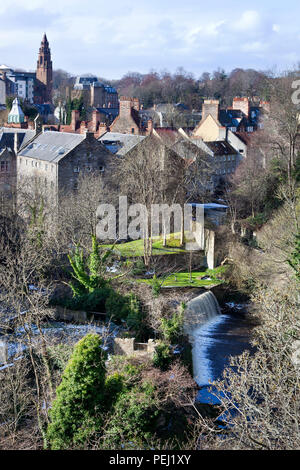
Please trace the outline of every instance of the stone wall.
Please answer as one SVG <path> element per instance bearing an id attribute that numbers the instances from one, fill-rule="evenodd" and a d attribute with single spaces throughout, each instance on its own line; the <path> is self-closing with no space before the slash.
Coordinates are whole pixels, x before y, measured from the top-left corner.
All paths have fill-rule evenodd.
<path id="1" fill-rule="evenodd" d="M 60 306 L 56 306 L 53 310 L 51 308 L 51 316 L 54 315 L 55 320 L 71 321 L 80 323 L 88 321 L 87 320 L 87 313 L 84 311 L 71 310 Z"/>
<path id="2" fill-rule="evenodd" d="M 94 138 L 94 134 L 88 132 L 86 139 L 64 158 L 58 163 L 58 190 L 64 189 L 67 190 L 72 190 L 76 189 L 79 175 L 83 173 L 87 174 L 95 172 L 102 172 L 105 178 L 105 168 L 112 162 L 113 157 L 108 150 L 99 142 Z"/>
<path id="3" fill-rule="evenodd" d="M 149 339 L 147 343 L 137 343 L 134 338 L 115 338 L 114 343 L 114 354 L 117 355 L 133 356 L 138 357 L 143 357 L 147 356 L 151 358 L 153 357 L 155 350 L 156 343 L 153 339 Z"/>

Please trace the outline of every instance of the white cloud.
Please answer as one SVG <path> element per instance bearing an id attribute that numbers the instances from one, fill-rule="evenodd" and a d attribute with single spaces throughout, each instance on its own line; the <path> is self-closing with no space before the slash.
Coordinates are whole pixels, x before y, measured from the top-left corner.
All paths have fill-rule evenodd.
<path id="1" fill-rule="evenodd" d="M 262 22 L 260 14 L 257 11 L 253 10 L 250 10 L 243 12 L 239 19 L 233 24 L 234 29 L 244 32 L 256 30 L 261 27 Z"/>
<path id="2" fill-rule="evenodd" d="M 73 73 L 92 72 L 109 78 L 117 78 L 129 70 L 145 72 L 153 68 L 168 68 L 173 71 L 179 64 L 199 75 L 205 70 L 215 69 L 219 66 L 228 69 L 238 66 L 267 67 L 276 62 L 280 63 L 294 56 L 299 47 L 299 32 L 297 19 L 300 7 L 296 0 L 286 0 L 280 11 L 276 12 L 271 9 L 273 0 L 264 0 L 263 5 L 257 0 L 252 0 L 250 9 L 246 10 L 244 4 L 236 4 L 234 8 L 230 8 L 221 0 L 213 0 L 209 3 L 199 0 L 140 0 L 136 2 L 125 0 L 115 0 L 113 4 L 104 0 L 52 0 L 46 3 L 42 0 L 0 0 L 0 61 L 24 68 L 34 68 L 39 45 L 44 31 L 46 31 L 53 54 L 54 67 L 66 69 Z M 287 2 L 295 3 L 289 22 L 282 18 L 283 13 L 287 14 Z M 284 33 L 285 41 L 280 38 Z"/>

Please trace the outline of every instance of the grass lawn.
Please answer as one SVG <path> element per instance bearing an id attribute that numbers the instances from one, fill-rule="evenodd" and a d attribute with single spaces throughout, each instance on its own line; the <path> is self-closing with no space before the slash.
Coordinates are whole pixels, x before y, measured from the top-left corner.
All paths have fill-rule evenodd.
<path id="1" fill-rule="evenodd" d="M 140 257 L 144 255 L 144 243 L 143 239 L 133 241 L 120 244 L 116 244 L 114 248 L 114 252 L 120 255 L 128 258 L 131 257 Z M 163 240 L 156 237 L 153 240 L 153 244 L 152 255 L 156 256 L 159 255 L 166 255 L 171 254 L 186 253 L 186 250 L 182 247 L 179 246 L 180 240 L 172 238 L 166 242 L 173 246 L 163 246 Z M 112 245 L 100 245 L 103 249 L 108 249 L 112 247 Z"/>
<path id="2" fill-rule="evenodd" d="M 175 273 L 165 278 L 165 280 L 161 279 L 157 279 L 162 282 L 162 287 L 201 287 L 210 286 L 223 283 L 223 280 L 215 278 L 215 274 L 222 272 L 219 267 L 214 270 L 210 270 L 202 272 L 192 272 L 190 280 L 190 273 L 188 272 Z M 152 285 L 153 279 L 141 279 L 136 282 L 143 282 Z M 205 276 L 211 277 L 209 279 L 200 279 Z"/>

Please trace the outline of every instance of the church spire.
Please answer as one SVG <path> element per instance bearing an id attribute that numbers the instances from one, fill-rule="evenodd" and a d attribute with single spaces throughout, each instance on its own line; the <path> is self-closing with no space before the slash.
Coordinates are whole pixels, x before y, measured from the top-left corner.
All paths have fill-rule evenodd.
<path id="1" fill-rule="evenodd" d="M 43 38 L 41 43 L 41 47 L 48 48 L 49 46 L 49 44 L 46 33 L 44 33 Z"/>

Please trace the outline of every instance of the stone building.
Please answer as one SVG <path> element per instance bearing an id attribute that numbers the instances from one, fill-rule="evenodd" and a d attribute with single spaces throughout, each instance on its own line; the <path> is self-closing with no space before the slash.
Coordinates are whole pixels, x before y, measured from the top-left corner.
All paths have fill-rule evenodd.
<path id="1" fill-rule="evenodd" d="M 94 107 L 98 109 L 107 108 L 118 109 L 119 105 L 118 94 L 115 88 L 97 81 L 92 83 L 90 87 L 91 98 L 90 99 L 90 106 Z"/>
<path id="2" fill-rule="evenodd" d="M 19 149 L 35 136 L 35 131 L 26 129 L 0 128 L 0 205 L 3 209 L 4 205 L 11 205 L 14 201 L 17 171 L 16 168 L 16 156 Z"/>
<path id="3" fill-rule="evenodd" d="M 232 107 L 225 109 L 220 109 L 218 100 L 205 100 L 202 109 L 202 118 L 200 122 L 195 128 L 192 133 L 193 137 L 202 139 L 205 142 L 214 142 L 220 140 L 227 140 L 241 155 L 246 156 L 247 152 L 247 141 L 253 132 L 257 131 L 262 127 L 261 116 L 268 108 L 268 103 L 262 102 L 258 105 L 252 105 L 247 97 L 234 97 Z"/>
<path id="4" fill-rule="evenodd" d="M 84 108 L 89 112 L 93 110 L 97 111 L 101 116 L 101 122 L 111 123 L 119 114 L 119 103 L 118 94 L 115 88 L 99 81 L 96 77 L 82 76 L 78 76 L 76 79 L 73 90 L 69 94 L 70 100 L 78 99 L 82 99 Z"/>
<path id="5" fill-rule="evenodd" d="M 114 355 L 122 355 L 130 357 L 135 357 L 152 359 L 154 355 L 157 343 L 154 339 L 149 339 L 147 343 L 140 343 L 136 342 L 135 338 L 122 338 L 116 337 L 114 340 Z"/>
<path id="6" fill-rule="evenodd" d="M 140 107 L 139 99 L 135 98 L 126 97 L 122 96 L 124 97 L 120 97 L 120 103 L 119 114 L 110 126 L 110 130 L 115 133 L 132 134 L 141 134 L 141 120 L 139 115 Z"/>
<path id="7" fill-rule="evenodd" d="M 22 148 L 17 157 L 17 166 L 18 186 L 21 187 L 29 181 L 31 189 L 37 189 L 45 194 L 47 201 L 53 208 L 58 207 L 60 195 L 70 191 L 76 191 L 78 184 L 79 175 L 99 172 L 105 176 L 105 171 L 109 164 L 112 156 L 102 143 L 96 140 L 93 133 L 87 132 L 84 134 L 65 133 L 48 131 L 37 135 L 29 144 Z"/>

